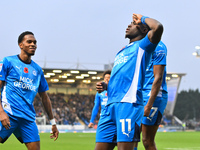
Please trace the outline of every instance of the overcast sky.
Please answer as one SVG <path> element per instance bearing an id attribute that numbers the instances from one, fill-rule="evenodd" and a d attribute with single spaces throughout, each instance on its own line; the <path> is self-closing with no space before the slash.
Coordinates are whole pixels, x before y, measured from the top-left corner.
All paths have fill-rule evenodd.
<path id="1" fill-rule="evenodd" d="M 86 69 L 90 69 L 92 65 L 96 65 L 96 69 L 103 69 L 103 64 L 112 63 L 117 52 L 130 41 L 124 38 L 125 30 L 132 19 L 132 13 L 137 13 L 154 18 L 161 22 L 164 26 L 164 32 L 162 38 L 168 49 L 167 68 L 168 72 L 186 73 L 182 80 L 179 91 L 184 90 L 200 88 L 200 81 L 199 77 L 200 71 L 200 60 L 192 55 L 195 50 L 195 46 L 200 44 L 200 15 L 199 11 L 200 5 L 200 0 L 150 0 L 102 0 L 31 0 L 0 0 L 0 16 L 1 52 L 0 59 L 6 56 L 20 53 L 17 43 L 17 39 L 21 32 L 28 30 L 33 32 L 38 42 L 38 48 L 33 59 L 42 67 L 73 68 L 77 67 L 76 63 L 79 62 L 79 68 Z"/>

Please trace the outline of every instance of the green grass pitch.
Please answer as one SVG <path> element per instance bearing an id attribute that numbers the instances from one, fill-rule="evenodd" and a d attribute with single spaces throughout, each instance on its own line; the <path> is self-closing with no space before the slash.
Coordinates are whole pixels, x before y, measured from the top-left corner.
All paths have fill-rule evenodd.
<path id="1" fill-rule="evenodd" d="M 53 140 L 49 138 L 50 134 L 48 133 L 42 133 L 40 134 L 41 142 L 41 150 L 93 150 L 95 146 L 95 133 L 60 133 L 58 140 L 54 142 Z M 157 134 L 156 141 L 158 150 L 200 150 L 200 132 L 158 132 Z M 24 144 L 19 143 L 17 139 L 12 135 L 4 144 L 0 144 L 0 150 L 26 150 L 26 148 Z M 144 150 L 144 149 L 141 142 L 140 141 L 138 149 L 140 150 Z M 117 147 L 114 149 L 117 150 Z"/>

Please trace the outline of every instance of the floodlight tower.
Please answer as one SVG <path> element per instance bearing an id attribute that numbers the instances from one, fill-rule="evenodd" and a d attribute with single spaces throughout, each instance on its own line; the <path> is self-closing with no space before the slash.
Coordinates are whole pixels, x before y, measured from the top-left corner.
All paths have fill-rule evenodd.
<path id="1" fill-rule="evenodd" d="M 195 46 L 196 51 L 192 53 L 192 54 L 198 58 L 200 58 L 200 46 Z"/>

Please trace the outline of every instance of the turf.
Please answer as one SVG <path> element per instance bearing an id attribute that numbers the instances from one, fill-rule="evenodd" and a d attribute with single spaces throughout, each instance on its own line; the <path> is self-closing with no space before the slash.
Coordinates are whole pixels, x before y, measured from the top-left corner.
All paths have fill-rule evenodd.
<path id="1" fill-rule="evenodd" d="M 58 140 L 54 142 L 53 140 L 49 138 L 50 134 L 46 133 L 42 133 L 40 134 L 41 142 L 41 150 L 93 150 L 95 146 L 95 133 L 60 133 L 59 138 Z M 158 150 L 200 150 L 200 132 L 158 132 L 157 134 L 156 141 Z M 20 144 L 17 139 L 13 136 L 11 136 L 4 144 L 0 144 L 0 150 L 26 150 L 26 148 L 24 144 Z M 139 143 L 139 145 L 138 150 L 144 150 L 142 143 Z M 117 150 L 117 147 L 114 149 Z"/>

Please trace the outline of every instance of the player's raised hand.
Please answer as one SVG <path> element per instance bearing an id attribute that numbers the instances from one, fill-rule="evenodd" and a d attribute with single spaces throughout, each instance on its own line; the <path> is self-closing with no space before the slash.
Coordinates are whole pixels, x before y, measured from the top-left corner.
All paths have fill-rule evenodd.
<path id="1" fill-rule="evenodd" d="M 91 121 L 88 125 L 89 128 L 93 128 L 94 125 Z"/>
<path id="2" fill-rule="evenodd" d="M 137 14 L 133 13 L 132 19 L 133 17 L 133 22 L 138 25 L 139 24 L 141 24 L 141 20 L 142 16 L 141 14 Z"/>
<path id="3" fill-rule="evenodd" d="M 54 141 L 56 141 L 58 137 L 59 133 L 59 132 L 56 125 L 52 125 L 52 130 L 51 134 L 53 134 L 49 137 L 52 139 L 54 138 Z"/>
<path id="4" fill-rule="evenodd" d="M 2 125 L 7 129 L 5 130 L 10 129 L 11 126 L 10 123 L 9 117 L 3 110 L 0 114 L 0 120 L 2 124 Z"/>

